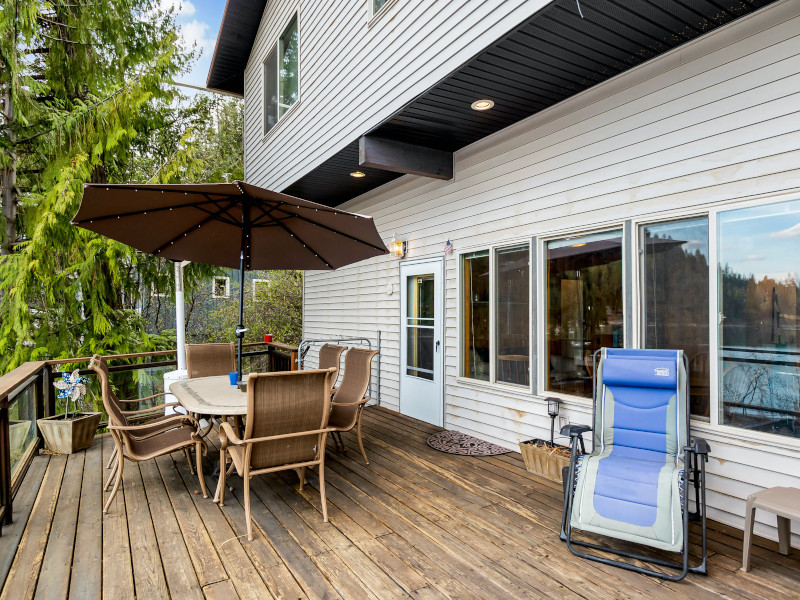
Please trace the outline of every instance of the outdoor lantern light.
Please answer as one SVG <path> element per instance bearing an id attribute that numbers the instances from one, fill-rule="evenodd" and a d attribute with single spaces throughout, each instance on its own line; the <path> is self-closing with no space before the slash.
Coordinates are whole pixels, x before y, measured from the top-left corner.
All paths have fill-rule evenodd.
<path id="1" fill-rule="evenodd" d="M 558 398 L 550 397 L 546 398 L 547 402 L 548 415 L 551 417 L 551 448 L 554 444 L 554 432 L 555 418 L 559 415 L 560 401 Z"/>
<path id="2" fill-rule="evenodd" d="M 398 240 L 394 234 L 392 240 L 388 243 L 388 248 L 392 256 L 399 258 L 401 258 L 405 255 L 406 249 L 406 242 Z"/>
<path id="3" fill-rule="evenodd" d="M 361 178 L 365 177 L 365 174 L 363 172 L 359 171 L 355 171 L 351 173 L 350 172 L 350 176 L 356 178 Z"/>
<path id="4" fill-rule="evenodd" d="M 491 109 L 494 105 L 494 101 L 487 99 L 481 99 L 477 100 L 471 104 L 471 109 L 479 111 L 483 111 Z"/>

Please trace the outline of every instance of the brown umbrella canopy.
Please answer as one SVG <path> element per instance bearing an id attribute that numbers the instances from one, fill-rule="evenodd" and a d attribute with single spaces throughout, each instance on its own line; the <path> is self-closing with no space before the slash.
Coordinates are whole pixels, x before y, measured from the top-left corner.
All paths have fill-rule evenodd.
<path id="1" fill-rule="evenodd" d="M 333 269 L 388 252 L 371 218 L 350 213 L 236 181 L 231 183 L 170 185 L 106 184 L 85 184 L 81 207 L 71 223 L 122 242 L 146 253 L 174 260 L 184 260 L 240 269 L 240 255 L 244 249 L 244 268 L 248 270 L 293 269 L 304 270 Z"/>

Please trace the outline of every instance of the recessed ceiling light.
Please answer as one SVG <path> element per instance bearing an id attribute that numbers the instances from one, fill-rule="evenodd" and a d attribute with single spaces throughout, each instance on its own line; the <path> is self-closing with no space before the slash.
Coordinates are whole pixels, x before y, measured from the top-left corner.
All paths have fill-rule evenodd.
<path id="1" fill-rule="evenodd" d="M 350 176 L 356 178 L 361 178 L 365 177 L 365 174 L 363 172 L 359 171 L 355 171 L 350 173 Z"/>
<path id="2" fill-rule="evenodd" d="M 481 99 L 477 100 L 471 104 L 471 108 L 475 110 L 481 111 L 490 110 L 494 105 L 494 101 L 487 99 Z"/>

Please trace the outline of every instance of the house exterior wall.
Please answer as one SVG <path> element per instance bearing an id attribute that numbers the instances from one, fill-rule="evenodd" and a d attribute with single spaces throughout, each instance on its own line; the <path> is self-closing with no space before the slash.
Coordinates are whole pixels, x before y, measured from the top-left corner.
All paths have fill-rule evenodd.
<path id="1" fill-rule="evenodd" d="M 445 256 L 445 426 L 512 448 L 521 440 L 548 436 L 550 421 L 541 395 L 459 377 L 459 296 L 458 253 L 498 244 L 623 225 L 627 220 L 664 219 L 762 200 L 800 200 L 800 1 L 788 0 L 767 8 L 554 106 L 456 153 L 454 179 L 446 182 L 408 175 L 345 204 L 341 208 L 371 215 L 386 240 L 394 234 L 409 242 L 405 261 L 442 256 L 444 244 L 449 238 L 457 251 Z M 308 272 L 305 280 L 304 329 L 305 338 L 382 335 L 381 404 L 394 410 L 399 408 L 399 260 L 383 256 L 329 273 Z M 800 487 L 800 440 L 693 420 L 693 433 L 704 437 L 712 444 L 708 483 L 710 517 L 742 528 L 746 495 L 765 487 L 780 485 Z M 255 183 L 287 182 L 344 134 L 327 128 L 354 129 L 322 121 L 303 141 L 311 147 L 291 176 L 260 175 L 286 168 L 288 163 L 256 153 L 247 159 Z M 561 412 L 573 422 L 588 423 L 591 417 L 590 401 L 573 397 L 564 404 Z M 773 519 L 758 514 L 757 532 L 776 539 Z M 328 13 L 327 20 L 337 24 L 340 17 Z M 540 315 L 532 328 L 538 336 Z M 332 52 L 329 65 L 340 56 Z"/>
<path id="2" fill-rule="evenodd" d="M 247 182 L 277 190 L 283 189 L 366 131 L 380 123 L 491 43 L 547 4 L 548 0 L 403 0 L 388 3 L 374 17 L 370 17 L 370 0 L 337 0 L 329 2 L 314 2 L 295 0 L 271 0 L 266 7 L 245 73 L 245 173 Z M 263 130 L 263 61 L 297 10 L 300 24 L 300 99 L 265 137 Z"/>

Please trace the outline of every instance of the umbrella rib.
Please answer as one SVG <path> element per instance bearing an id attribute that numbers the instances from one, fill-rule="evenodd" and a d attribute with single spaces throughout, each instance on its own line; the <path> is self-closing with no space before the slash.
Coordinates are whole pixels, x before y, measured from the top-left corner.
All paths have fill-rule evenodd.
<path id="1" fill-rule="evenodd" d="M 360 243 L 385 253 L 385 249 L 338 230 L 312 220 L 298 214 L 289 212 L 276 206 L 273 210 L 281 210 L 292 217 L 294 217 L 327 230 L 338 235 Z M 276 220 L 279 224 L 281 222 Z"/>
<path id="2" fill-rule="evenodd" d="M 175 209 L 194 208 L 207 212 L 202 206 L 209 203 L 213 204 L 219 201 L 208 199 L 207 201 L 187 204 L 151 208 L 132 211 L 110 215 L 105 215 L 78 220 L 71 221 L 71 225 L 82 225 L 86 223 L 91 223 L 95 221 L 101 221 L 117 219 L 119 218 L 166 211 L 170 211 Z"/>
<path id="3" fill-rule="evenodd" d="M 292 237 L 294 237 L 306 248 L 315 255 L 315 257 L 319 258 L 325 263 L 327 267 L 332 269 L 335 267 L 332 267 L 328 260 L 323 257 L 315 250 L 310 245 L 305 243 L 304 241 L 281 222 L 279 220 L 275 222 L 287 233 Z"/>
<path id="4" fill-rule="evenodd" d="M 216 218 L 216 214 L 211 214 L 200 222 L 174 237 L 166 243 L 151 252 L 154 255 L 159 253 L 171 245 L 176 241 L 187 236 L 212 220 Z M 236 204 L 236 200 L 231 200 L 229 206 Z M 218 212 L 223 212 L 223 208 Z"/>

